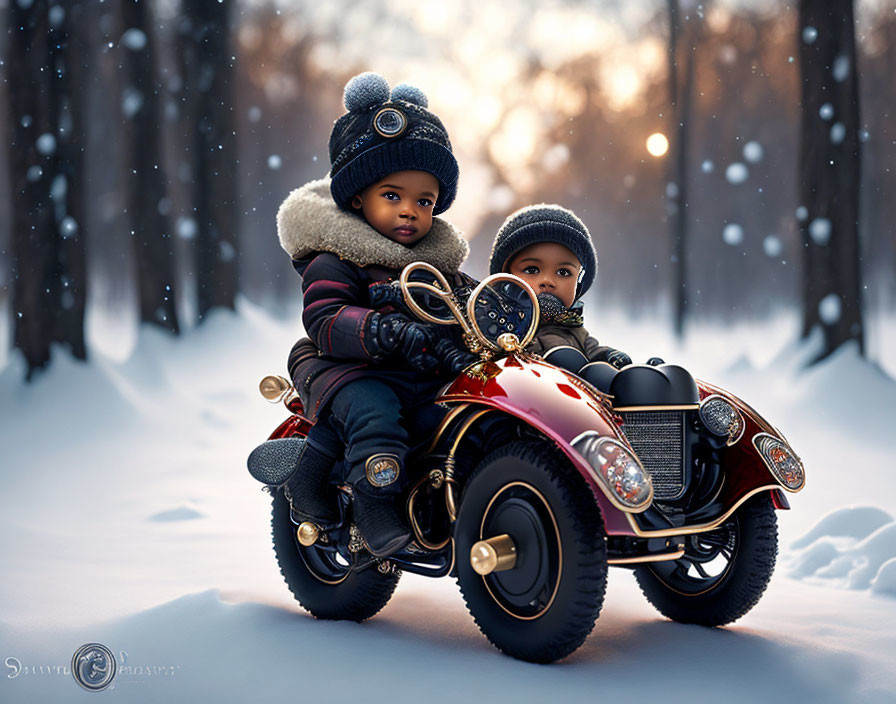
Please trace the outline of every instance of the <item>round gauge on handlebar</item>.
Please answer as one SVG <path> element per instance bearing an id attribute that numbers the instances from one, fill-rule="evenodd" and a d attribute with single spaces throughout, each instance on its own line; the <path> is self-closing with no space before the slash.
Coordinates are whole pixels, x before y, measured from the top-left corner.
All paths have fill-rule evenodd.
<path id="1" fill-rule="evenodd" d="M 473 330 L 485 346 L 493 350 L 504 350 L 523 349 L 530 343 L 538 325 L 539 307 L 536 295 L 530 286 L 520 278 L 510 274 L 496 274 L 487 278 L 474 289 L 467 303 L 467 317 Z"/>

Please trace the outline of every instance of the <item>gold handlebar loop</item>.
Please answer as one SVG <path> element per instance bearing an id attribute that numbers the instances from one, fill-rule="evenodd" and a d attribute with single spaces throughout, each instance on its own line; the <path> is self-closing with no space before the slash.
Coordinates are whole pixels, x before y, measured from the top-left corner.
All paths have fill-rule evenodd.
<path id="1" fill-rule="evenodd" d="M 402 270 L 399 281 L 401 289 L 405 302 L 414 313 L 425 321 L 442 325 L 460 324 L 465 333 L 471 332 L 470 328 L 448 282 L 442 273 L 430 264 L 423 262 L 416 262 L 407 266 Z M 412 293 L 414 289 L 421 290 L 436 296 L 444 302 L 452 313 L 454 319 L 438 318 L 420 306 L 414 299 Z M 425 271 L 434 277 L 436 285 L 420 281 L 410 281 L 410 275 L 419 271 Z"/>

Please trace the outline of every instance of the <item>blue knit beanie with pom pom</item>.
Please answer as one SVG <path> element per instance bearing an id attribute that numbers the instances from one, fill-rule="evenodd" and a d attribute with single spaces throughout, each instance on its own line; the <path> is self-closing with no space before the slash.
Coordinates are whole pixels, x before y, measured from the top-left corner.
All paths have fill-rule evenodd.
<path id="1" fill-rule="evenodd" d="M 353 196 L 389 174 L 405 170 L 427 171 L 439 180 L 439 194 L 433 210 L 434 215 L 446 211 L 456 197 L 458 178 L 458 165 L 452 151 L 447 132 L 438 117 L 427 109 L 428 102 L 422 91 L 406 84 L 400 84 L 390 91 L 388 83 L 382 76 L 370 72 L 357 75 L 345 85 L 344 103 L 348 112 L 336 121 L 332 130 L 329 143 L 331 194 L 339 207 L 348 210 Z"/>

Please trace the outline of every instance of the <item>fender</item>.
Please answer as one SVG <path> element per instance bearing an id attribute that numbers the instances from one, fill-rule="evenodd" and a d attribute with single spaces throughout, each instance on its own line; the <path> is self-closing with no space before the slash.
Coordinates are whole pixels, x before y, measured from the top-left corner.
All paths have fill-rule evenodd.
<path id="1" fill-rule="evenodd" d="M 571 442 L 582 433 L 589 430 L 614 438 L 634 453 L 625 437 L 620 431 L 610 408 L 578 378 L 559 368 L 527 355 L 511 354 L 499 360 L 478 362 L 467 368 L 438 398 L 436 402 L 473 404 L 500 410 L 525 422 L 555 443 L 591 487 L 603 516 L 607 533 L 635 535 L 625 513 L 614 504 L 604 486 L 594 475 L 594 470 L 572 447 Z"/>
<path id="2" fill-rule="evenodd" d="M 301 415 L 295 414 L 284 420 L 269 436 L 269 440 L 285 438 L 295 436 L 300 436 L 305 437 L 311 427 L 311 423 Z"/>
<path id="3" fill-rule="evenodd" d="M 780 482 L 767 467 L 752 443 L 753 437 L 759 433 L 768 433 L 778 438 L 790 446 L 782 432 L 768 422 L 751 406 L 733 394 L 706 382 L 697 380 L 698 389 L 701 401 L 706 397 L 713 394 L 721 395 L 734 405 L 743 415 L 745 422 L 745 429 L 739 441 L 724 451 L 721 459 L 726 475 L 731 480 L 727 483 L 738 485 L 741 492 L 754 490 L 761 485 L 770 485 L 773 500 L 777 509 L 790 509 L 789 503 L 784 492 L 797 493 L 805 487 L 805 482 L 798 489 L 791 489 Z"/>

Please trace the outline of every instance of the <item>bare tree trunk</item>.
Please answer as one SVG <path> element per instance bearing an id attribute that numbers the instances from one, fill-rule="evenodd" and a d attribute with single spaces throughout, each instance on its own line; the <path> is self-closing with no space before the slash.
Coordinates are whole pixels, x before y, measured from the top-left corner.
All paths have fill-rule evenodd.
<path id="1" fill-rule="evenodd" d="M 85 145 L 87 141 L 85 96 L 88 77 L 88 50 L 86 16 L 86 3 L 72 2 L 65 5 L 66 10 L 60 28 L 62 37 L 57 66 L 63 69 L 56 72 L 59 98 L 59 143 L 57 173 L 65 177 L 66 189 L 63 206 L 54 200 L 62 276 L 60 284 L 60 307 L 57 317 L 56 340 L 67 344 L 76 358 L 84 360 L 87 356 L 84 327 L 87 293 L 87 265 L 86 260 L 87 222 Z M 59 4 L 50 7 L 51 27 L 53 23 L 54 12 L 58 15 Z"/>
<path id="2" fill-rule="evenodd" d="M 202 0 L 184 0 L 183 6 L 187 21 L 184 88 L 192 105 L 195 177 L 194 198 L 197 226 L 196 253 L 197 307 L 200 321 L 214 307 L 234 308 L 237 291 L 237 239 L 236 142 L 234 132 L 234 75 L 230 45 L 230 11 L 228 2 L 219 3 Z"/>
<path id="3" fill-rule="evenodd" d="M 162 124 L 159 103 L 160 86 L 156 76 L 155 39 L 150 7 L 144 2 L 129 0 L 121 4 L 122 23 L 125 30 L 120 48 L 124 79 L 122 106 L 125 116 L 125 142 L 130 153 L 129 168 L 126 178 L 126 195 L 135 251 L 139 305 L 141 321 L 153 324 L 178 334 L 179 326 L 175 303 L 176 284 L 174 242 L 169 211 L 171 202 L 166 199 L 166 181 L 162 143 Z"/>
<path id="4" fill-rule="evenodd" d="M 667 188 L 674 256 L 675 314 L 675 331 L 679 338 L 683 335 L 688 306 L 687 289 L 688 197 L 688 163 L 696 64 L 695 60 L 697 32 L 693 29 L 697 19 L 690 17 L 686 18 L 687 25 L 683 25 L 678 0 L 668 0 L 669 20 L 669 34 L 668 57 L 669 64 L 670 134 L 671 140 L 670 169 L 670 184 Z M 678 64 L 684 58 L 684 84 L 679 86 Z"/>
<path id="5" fill-rule="evenodd" d="M 28 380 L 50 361 L 50 343 L 63 342 L 77 359 L 86 359 L 83 322 L 86 293 L 85 234 L 86 216 L 83 195 L 83 120 L 82 87 L 77 82 L 83 75 L 83 44 L 73 32 L 82 10 L 78 3 L 50 8 L 47 0 L 38 0 L 32 4 L 9 3 L 10 44 L 8 65 L 17 67 L 9 72 L 10 156 L 13 205 L 14 344 L 25 356 Z"/>
<path id="6" fill-rule="evenodd" d="M 859 230 L 860 157 L 858 81 L 852 0 L 799 0 L 798 39 L 802 82 L 801 99 L 800 200 L 808 215 L 800 224 L 805 253 L 803 292 L 803 337 L 819 326 L 824 333 L 824 346 L 818 360 L 825 358 L 845 342 L 855 339 L 864 355 L 864 334 L 862 317 Z"/>

